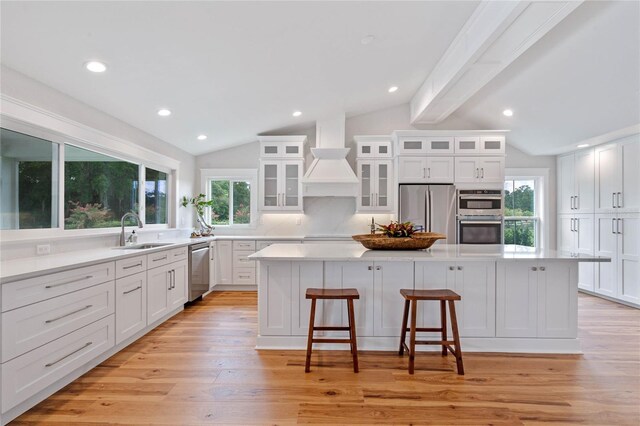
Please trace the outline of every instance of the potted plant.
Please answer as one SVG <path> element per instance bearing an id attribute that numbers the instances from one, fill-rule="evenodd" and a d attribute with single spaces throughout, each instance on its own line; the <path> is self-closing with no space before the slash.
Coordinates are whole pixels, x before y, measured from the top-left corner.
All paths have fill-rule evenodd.
<path id="1" fill-rule="evenodd" d="M 200 225 L 200 235 L 211 235 L 214 228 L 213 226 L 206 222 L 204 216 L 205 212 L 205 208 L 209 207 L 212 208 L 213 206 L 213 200 L 206 200 L 205 194 L 200 193 L 196 197 L 192 197 L 182 196 L 181 204 L 184 208 L 191 204 L 195 208 L 197 215 L 197 220 Z"/>

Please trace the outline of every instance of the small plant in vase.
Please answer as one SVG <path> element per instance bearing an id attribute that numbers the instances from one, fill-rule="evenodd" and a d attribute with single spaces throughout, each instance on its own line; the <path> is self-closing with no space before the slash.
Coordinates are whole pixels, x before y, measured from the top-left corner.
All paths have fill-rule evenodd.
<path id="1" fill-rule="evenodd" d="M 209 207 L 210 209 L 213 205 L 213 200 L 206 200 L 206 195 L 201 193 L 197 195 L 199 196 L 189 198 L 185 196 L 182 197 L 181 204 L 183 207 L 187 207 L 189 205 L 193 205 L 196 211 L 197 215 L 197 220 L 200 225 L 200 235 L 205 236 L 211 235 L 214 228 L 213 226 L 207 223 L 204 217 L 205 213 L 205 208 Z M 216 213 L 212 212 L 212 216 Z"/>
<path id="2" fill-rule="evenodd" d="M 378 224 L 377 230 L 388 237 L 393 238 L 404 238 L 409 237 L 416 232 L 414 229 L 414 224 L 411 222 L 404 222 L 404 223 L 392 221 L 389 225 L 382 225 Z"/>

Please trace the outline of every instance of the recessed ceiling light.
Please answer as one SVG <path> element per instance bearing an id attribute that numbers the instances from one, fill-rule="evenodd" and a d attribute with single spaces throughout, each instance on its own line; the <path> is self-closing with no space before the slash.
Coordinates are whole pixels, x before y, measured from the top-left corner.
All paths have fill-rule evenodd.
<path id="1" fill-rule="evenodd" d="M 206 140 L 207 138 L 207 136 L 203 134 L 202 134 L 198 136 L 197 135 L 197 139 L 203 141 L 201 140 Z"/>
<path id="2" fill-rule="evenodd" d="M 90 71 L 96 73 L 102 73 L 102 72 L 106 71 L 106 66 L 104 63 L 97 61 L 90 61 L 86 63 L 85 64 L 85 68 Z"/>
<path id="3" fill-rule="evenodd" d="M 161 109 L 156 113 L 160 116 L 165 117 L 171 115 L 171 111 L 167 109 Z"/>
<path id="4" fill-rule="evenodd" d="M 391 86 L 388 90 L 389 93 L 397 92 L 398 88 L 397 86 Z"/>
<path id="5" fill-rule="evenodd" d="M 298 117 L 302 115 L 302 112 L 300 111 L 296 111 L 291 114 L 295 117 Z"/>
<path id="6" fill-rule="evenodd" d="M 584 148 L 589 146 L 589 144 L 585 143 L 583 144 L 579 144 L 578 143 L 577 148 Z"/>
<path id="7" fill-rule="evenodd" d="M 513 116 L 513 111 L 510 109 L 506 109 L 503 111 L 503 115 L 509 117 Z"/>
<path id="8" fill-rule="evenodd" d="M 363 45 L 367 45 L 374 41 L 375 40 L 375 36 L 371 35 L 367 35 L 361 39 L 361 44 Z"/>

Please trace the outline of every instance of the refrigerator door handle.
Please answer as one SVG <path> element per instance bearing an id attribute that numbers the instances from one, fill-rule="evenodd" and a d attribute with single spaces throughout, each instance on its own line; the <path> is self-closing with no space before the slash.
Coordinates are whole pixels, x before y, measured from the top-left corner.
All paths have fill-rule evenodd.
<path id="1" fill-rule="evenodd" d="M 424 196 L 425 202 L 425 222 L 424 224 L 425 232 L 430 232 L 430 207 L 431 209 L 429 196 L 429 192 L 428 188 L 425 192 L 425 198 Z"/>
<path id="2" fill-rule="evenodd" d="M 432 218 L 433 214 L 432 191 L 430 190 L 427 191 L 428 201 L 428 205 L 429 209 L 428 214 L 428 231 L 433 233 L 432 228 Z"/>

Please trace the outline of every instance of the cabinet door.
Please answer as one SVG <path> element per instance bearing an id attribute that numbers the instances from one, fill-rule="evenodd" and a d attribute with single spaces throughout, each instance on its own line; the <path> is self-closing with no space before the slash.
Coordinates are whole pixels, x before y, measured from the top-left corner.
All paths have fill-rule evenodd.
<path id="1" fill-rule="evenodd" d="M 596 197 L 595 204 L 595 212 L 615 212 L 616 193 L 621 191 L 619 182 L 620 176 L 619 151 L 619 146 L 612 144 L 595 149 L 595 180 L 596 184 L 595 193 Z"/>
<path id="2" fill-rule="evenodd" d="M 575 195 L 575 186 L 574 182 L 575 178 L 575 171 L 574 164 L 575 158 L 574 154 L 558 157 L 557 163 L 558 171 L 558 213 L 573 213 L 573 198 Z"/>
<path id="3" fill-rule="evenodd" d="M 426 173 L 426 159 L 422 157 L 399 157 L 398 164 L 398 175 L 399 183 L 420 183 L 427 182 Z"/>
<path id="4" fill-rule="evenodd" d="M 495 337 L 495 290 L 496 286 L 495 273 L 495 262 L 458 262 L 456 266 L 455 281 L 452 290 L 461 296 L 461 301 L 456 302 L 456 310 L 459 332 L 462 337 Z"/>
<path id="5" fill-rule="evenodd" d="M 480 181 L 488 183 L 504 183 L 504 170 L 505 166 L 504 157 L 496 157 L 494 158 L 485 158 L 481 160 L 479 165 L 480 169 Z"/>
<path id="6" fill-rule="evenodd" d="M 398 154 L 422 154 L 426 153 L 426 138 L 422 137 L 400 137 L 398 145 Z"/>
<path id="7" fill-rule="evenodd" d="M 322 260 L 312 262 L 292 262 L 291 287 L 291 335 L 307 336 L 308 332 L 311 301 L 306 298 L 306 290 L 309 288 L 323 288 L 324 277 Z M 323 312 L 323 301 L 319 299 L 316 303 L 316 311 L 315 316 L 316 324 L 320 324 L 324 317 Z"/>
<path id="8" fill-rule="evenodd" d="M 454 154 L 454 138 L 450 137 L 427 137 L 426 140 L 427 153 L 434 154 Z"/>
<path id="9" fill-rule="evenodd" d="M 282 186 L 280 192 L 282 193 L 281 210 L 301 210 L 302 208 L 301 186 L 302 166 L 302 161 L 284 161 L 282 164 L 281 171 L 282 175 L 281 178 Z"/>
<path id="10" fill-rule="evenodd" d="M 169 311 L 171 311 L 182 306 L 187 300 L 188 265 L 186 261 L 183 261 L 170 264 L 173 282 L 171 288 L 168 293 L 169 303 Z"/>
<path id="11" fill-rule="evenodd" d="M 618 297 L 623 300 L 637 304 L 640 304 L 640 215 L 636 214 L 623 214 L 617 219 L 618 245 L 619 260 L 618 261 Z"/>
<path id="12" fill-rule="evenodd" d="M 374 265 L 374 292 L 373 296 L 374 304 L 374 329 L 373 331 L 375 336 L 399 336 L 401 331 L 402 319 L 404 304 L 404 299 L 400 294 L 400 289 L 414 289 L 413 261 L 398 261 L 396 262 L 376 262 Z"/>
<path id="13" fill-rule="evenodd" d="M 453 157 L 430 157 L 426 159 L 427 177 L 427 181 L 431 183 L 454 183 L 454 161 Z"/>
<path id="14" fill-rule="evenodd" d="M 537 262 L 497 262 L 496 294 L 496 337 L 536 337 L 537 333 L 538 294 L 537 289 Z"/>
<path id="15" fill-rule="evenodd" d="M 557 245 L 559 251 L 573 253 L 575 252 L 575 234 L 574 230 L 575 224 L 575 217 L 568 215 L 559 215 L 557 224 L 558 230 L 558 240 Z"/>
<path id="16" fill-rule="evenodd" d="M 261 306 L 259 313 L 259 326 L 261 335 L 279 335 L 286 336 L 291 335 L 292 327 L 291 321 L 292 317 L 291 313 L 292 303 L 291 294 L 292 262 L 276 262 L 260 261 L 260 283 L 258 290 L 259 306 Z"/>
<path id="17" fill-rule="evenodd" d="M 577 291 L 578 271 L 576 262 L 545 261 L 540 263 L 537 274 L 538 286 L 538 327 L 537 336 L 551 338 L 577 338 Z"/>
<path id="18" fill-rule="evenodd" d="M 415 262 L 415 290 L 434 289 L 450 289 L 454 286 L 455 274 L 455 264 L 446 262 Z M 418 316 L 417 327 L 438 327 L 440 324 L 440 307 L 438 301 L 424 301 L 419 303 L 418 308 Z M 439 337 L 439 333 L 425 333 L 424 335 L 430 337 Z"/>
<path id="19" fill-rule="evenodd" d="M 595 253 L 595 236 L 594 238 L 595 226 L 594 215 L 589 214 L 576 215 L 574 224 L 576 237 L 575 242 L 575 251 L 578 253 L 592 255 Z M 587 290 L 594 291 L 595 285 L 595 264 L 592 262 L 580 262 L 578 265 L 578 287 Z"/>
<path id="20" fill-rule="evenodd" d="M 455 137 L 455 154 L 476 154 L 480 152 L 480 137 Z"/>
<path id="21" fill-rule="evenodd" d="M 143 272 L 116 280 L 116 313 L 115 317 L 116 345 L 145 328 L 147 324 L 147 272 Z"/>
<path id="22" fill-rule="evenodd" d="M 593 150 L 576 152 L 575 157 L 575 195 L 574 209 L 579 213 L 592 213 L 594 209 L 595 170 L 595 165 L 594 160 L 595 156 Z"/>
<path id="23" fill-rule="evenodd" d="M 217 275 L 216 284 L 220 284 L 225 285 L 232 284 L 232 264 L 233 260 L 232 247 L 232 241 L 216 241 L 216 273 Z"/>
<path id="24" fill-rule="evenodd" d="M 355 319 L 357 336 L 373 336 L 373 326 L 374 322 L 373 311 L 373 294 L 374 270 L 372 262 L 325 262 L 325 288 L 354 288 L 358 290 L 360 298 L 354 301 Z M 348 320 L 346 304 L 343 300 L 326 300 L 324 306 L 325 324 L 340 324 L 344 326 L 348 326 Z"/>
<path id="25" fill-rule="evenodd" d="M 376 210 L 385 211 L 391 210 L 393 206 L 393 191 L 392 168 L 392 161 L 388 160 L 380 160 L 375 163 L 376 172 L 374 175 L 376 179 L 375 186 L 375 202 Z"/>
<path id="26" fill-rule="evenodd" d="M 620 143 L 620 149 L 621 163 L 622 167 L 620 171 L 621 175 L 619 208 L 618 209 L 619 212 L 640 212 L 640 141 Z"/>
<path id="27" fill-rule="evenodd" d="M 617 293 L 617 241 L 616 226 L 617 224 L 615 215 L 596 215 L 596 229 L 595 252 L 596 256 L 603 256 L 612 258 L 612 262 L 599 262 L 596 267 L 595 292 L 611 297 L 615 297 Z"/>
<path id="28" fill-rule="evenodd" d="M 260 205 L 262 210 L 279 210 L 281 201 L 280 192 L 280 187 L 279 178 L 281 173 L 280 170 L 281 161 L 263 161 L 261 164 L 261 190 Z"/>
<path id="29" fill-rule="evenodd" d="M 217 270 L 216 272 L 217 264 L 217 246 L 215 241 L 210 242 L 209 261 L 209 291 L 216 285 L 217 275 Z"/>
<path id="30" fill-rule="evenodd" d="M 479 159 L 474 157 L 455 157 L 455 183 L 473 183 L 478 182 L 479 178 Z"/>
<path id="31" fill-rule="evenodd" d="M 164 316 L 169 310 L 169 298 L 168 296 L 170 283 L 169 272 L 172 268 L 171 265 L 165 265 L 147 271 L 147 324 L 151 324 Z"/>
<path id="32" fill-rule="evenodd" d="M 480 152 L 484 154 L 492 154 L 496 155 L 505 153 L 505 136 L 485 136 L 480 138 Z"/>
<path id="33" fill-rule="evenodd" d="M 375 188 L 375 185 L 373 180 L 374 168 L 374 161 L 358 161 L 358 177 L 360 184 L 357 210 L 369 210 L 373 208 Z"/>

